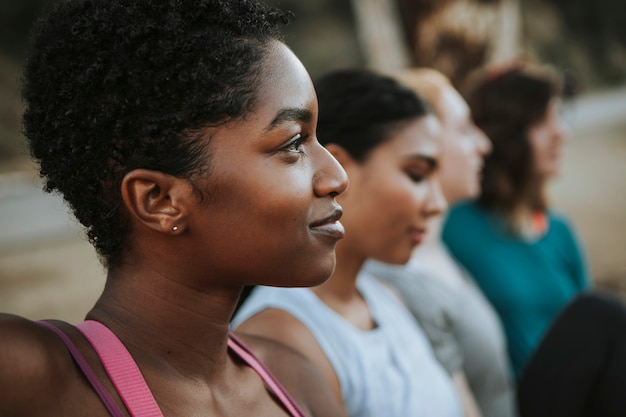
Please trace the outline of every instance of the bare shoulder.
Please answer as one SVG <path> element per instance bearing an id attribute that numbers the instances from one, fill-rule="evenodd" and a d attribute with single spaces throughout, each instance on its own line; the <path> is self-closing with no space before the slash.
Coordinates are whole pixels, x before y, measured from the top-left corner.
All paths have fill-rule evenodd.
<path id="1" fill-rule="evenodd" d="M 281 309 L 268 308 L 252 316 L 238 326 L 236 330 L 242 333 L 259 336 L 265 339 L 270 339 L 278 342 L 295 350 L 317 363 L 316 357 L 321 351 L 314 336 L 304 324 L 291 314 Z"/>
<path id="2" fill-rule="evenodd" d="M 64 346 L 60 341 L 50 330 L 32 321 L 14 315 L 0 314 L 0 415 L 38 415 L 42 407 L 58 395 L 57 391 L 62 384 L 63 379 L 67 377 L 67 370 L 72 368 L 71 360 Z"/>
<path id="3" fill-rule="evenodd" d="M 273 374 L 286 386 L 286 382 L 296 382 L 295 386 L 299 387 L 302 376 L 311 374 L 314 379 L 321 376 L 316 366 L 306 357 L 299 352 L 280 342 L 261 336 L 243 333 L 238 331 L 236 334 L 254 353 Z"/>
<path id="4" fill-rule="evenodd" d="M 280 342 L 261 336 L 243 333 L 238 331 L 237 336 L 247 345 L 272 373 L 304 410 L 314 417 L 339 416 L 347 416 L 342 406 L 335 396 L 330 386 L 317 366 L 310 360 L 299 352 Z"/>
<path id="5" fill-rule="evenodd" d="M 340 382 L 334 368 L 313 334 L 308 327 L 291 314 L 281 309 L 268 308 L 251 317 L 237 327 L 237 332 L 253 335 L 272 340 L 294 350 L 306 358 L 317 368 L 330 388 L 335 398 L 339 403 L 343 404 Z M 263 360 L 272 361 L 273 357 L 268 357 Z M 278 368 L 277 372 L 286 372 Z"/>
<path id="6" fill-rule="evenodd" d="M 2 314 L 0 320 L 0 366 L 0 380 L 10 382 L 19 383 L 26 379 L 36 379 L 41 377 L 57 368 L 52 360 L 58 359 L 56 353 L 63 351 L 63 346 L 55 335 L 42 326 L 30 320 L 18 316 Z"/>

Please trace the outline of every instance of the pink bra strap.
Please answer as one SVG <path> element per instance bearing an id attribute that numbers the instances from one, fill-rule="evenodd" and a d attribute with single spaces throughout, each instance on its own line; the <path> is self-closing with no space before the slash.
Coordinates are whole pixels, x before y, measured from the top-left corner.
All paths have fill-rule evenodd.
<path id="1" fill-rule="evenodd" d="M 50 329 L 55 332 L 66 346 L 71 355 L 80 368 L 83 373 L 90 383 L 105 406 L 110 415 L 114 417 L 124 417 L 124 414 L 123 414 L 107 391 L 103 384 L 99 381 L 96 374 L 84 358 L 78 349 L 65 333 L 55 325 L 51 323 L 43 321 L 38 321 L 38 323 Z"/>
<path id="2" fill-rule="evenodd" d="M 133 417 L 163 417 L 161 412 L 135 361 L 119 339 L 104 325 L 96 321 L 88 320 L 76 326 L 92 344 L 110 378 L 127 408 Z M 270 372 L 248 348 L 235 336 L 231 332 L 228 342 L 229 348 L 246 362 L 249 366 L 253 368 L 281 403 L 285 407 L 292 417 L 306 417 L 304 413 Z"/>
<path id="3" fill-rule="evenodd" d="M 232 333 L 229 336 L 228 346 L 251 367 L 255 370 L 276 397 L 280 400 L 281 404 L 285 407 L 292 417 L 307 417 L 304 413 L 279 382 L 254 354 L 247 347 L 247 346 Z"/>
<path id="4" fill-rule="evenodd" d="M 92 344 L 110 378 L 127 408 L 133 417 L 163 417 L 161 412 L 135 361 L 119 339 L 104 325 L 95 321 L 89 320 L 79 324 L 78 328 Z"/>

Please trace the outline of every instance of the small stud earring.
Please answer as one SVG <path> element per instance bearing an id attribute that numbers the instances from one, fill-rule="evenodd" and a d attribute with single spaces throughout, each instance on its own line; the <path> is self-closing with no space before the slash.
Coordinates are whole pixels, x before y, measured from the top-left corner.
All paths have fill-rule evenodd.
<path id="1" fill-rule="evenodd" d="M 173 226 L 172 229 L 173 231 L 177 231 L 178 230 L 178 226 Z"/>

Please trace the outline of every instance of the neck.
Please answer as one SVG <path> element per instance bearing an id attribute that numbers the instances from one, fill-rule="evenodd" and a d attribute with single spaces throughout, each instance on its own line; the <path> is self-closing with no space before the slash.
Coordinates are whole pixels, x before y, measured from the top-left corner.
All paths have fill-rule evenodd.
<path id="1" fill-rule="evenodd" d="M 433 219 L 431 225 L 430 223 L 427 237 L 422 244 L 415 249 L 408 267 L 411 270 L 421 271 L 419 272 L 426 275 L 419 278 L 421 279 L 435 279 L 445 283 L 447 285 L 456 286 L 466 281 L 464 274 L 450 254 L 444 243 L 441 236 L 443 225 L 445 221 L 445 215 Z"/>
<path id="2" fill-rule="evenodd" d="M 366 331 L 376 327 L 374 321 L 369 310 L 369 307 L 357 289 L 356 282 L 358 274 L 366 258 L 351 251 L 348 245 L 342 245 L 343 241 L 337 245 L 336 252 L 336 267 L 331 277 L 323 284 L 311 290 L 329 307 L 357 328 Z"/>
<path id="3" fill-rule="evenodd" d="M 225 370 L 228 358 L 227 351 L 228 325 L 239 295 L 238 289 L 224 288 L 199 289 L 183 285 L 181 281 L 160 273 L 133 270 L 133 268 L 124 268 L 109 276 L 103 294 L 86 318 L 101 322 L 111 328 L 124 343 L 142 368 L 207 380 L 213 377 L 219 379 Z"/>
<path id="4" fill-rule="evenodd" d="M 312 289 L 322 300 L 333 299 L 347 301 L 351 300 L 357 292 L 356 289 L 356 282 L 358 274 L 366 259 L 350 250 L 349 246 L 342 241 L 336 246 L 336 265 L 333 273 L 329 279 L 323 284 Z"/>
<path id="5" fill-rule="evenodd" d="M 521 236 L 530 239 L 534 239 L 543 235 L 547 229 L 547 224 L 544 210 L 528 208 L 519 212 L 518 214 L 516 227 Z"/>

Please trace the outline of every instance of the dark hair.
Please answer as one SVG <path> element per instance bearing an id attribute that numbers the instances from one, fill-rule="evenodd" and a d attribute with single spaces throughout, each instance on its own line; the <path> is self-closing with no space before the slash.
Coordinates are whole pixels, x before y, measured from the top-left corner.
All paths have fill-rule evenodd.
<path id="1" fill-rule="evenodd" d="M 269 41 L 281 38 L 276 24 L 289 20 L 289 15 L 247 0 L 70 0 L 61 4 L 39 24 L 31 56 L 25 67 L 22 90 L 25 102 L 24 127 L 32 155 L 40 164 L 40 175 L 46 179 L 45 191 L 59 190 L 78 219 L 87 229 L 88 236 L 106 266 L 111 268 L 119 262 L 126 233 L 124 216 L 120 211 L 121 202 L 120 185 L 125 174 L 136 168 L 152 169 L 190 180 L 209 171 L 206 144 L 198 140 L 204 128 L 242 117 L 255 106 L 259 72 Z"/>
<path id="2" fill-rule="evenodd" d="M 545 209 L 547 204 L 544 192 L 544 185 L 533 173 L 533 157 L 528 135 L 529 128 L 544 118 L 551 100 L 561 94 L 562 84 L 559 76 L 554 70 L 546 67 L 537 67 L 527 64 L 518 64 L 502 69 L 486 71 L 468 92 L 467 99 L 476 125 L 484 131 L 493 144 L 492 152 L 485 159 L 481 194 L 478 201 L 483 207 L 500 212 L 511 219 L 515 215 L 517 209 L 523 204 L 532 209 Z"/>
<path id="3" fill-rule="evenodd" d="M 371 150 L 389 138 L 392 132 L 407 122 L 430 113 L 430 107 L 416 93 L 389 77 L 364 69 L 350 69 L 332 72 L 318 79 L 315 84 L 319 105 L 319 116 L 317 130 L 318 138 L 321 144 L 335 143 L 341 146 L 359 161 L 363 161 Z"/>

